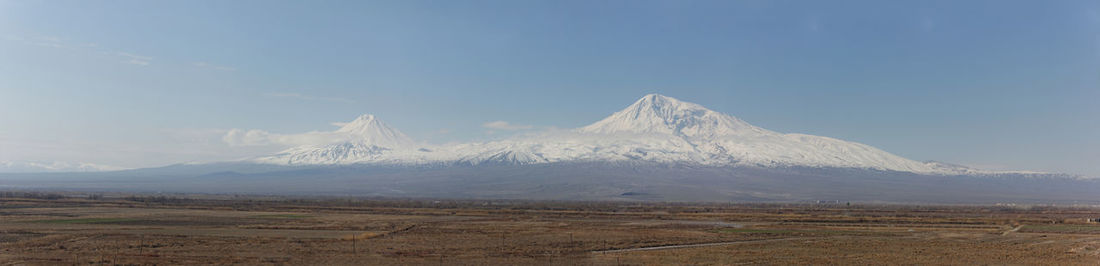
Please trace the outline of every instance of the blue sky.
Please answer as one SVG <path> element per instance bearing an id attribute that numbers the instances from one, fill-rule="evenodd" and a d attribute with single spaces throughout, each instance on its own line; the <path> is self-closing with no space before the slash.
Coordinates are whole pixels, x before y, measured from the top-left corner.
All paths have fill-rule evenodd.
<path id="1" fill-rule="evenodd" d="M 436 143 L 493 139 L 523 131 L 485 129 L 486 122 L 501 121 L 534 129 L 578 127 L 599 120 L 648 93 L 660 93 L 728 113 L 767 129 L 827 136 L 864 143 L 911 159 L 946 161 L 987 168 L 1056 171 L 1100 176 L 1100 4 L 1094 1 L 345 1 L 0 1 L 0 161 L 76 161 L 131 167 L 237 158 L 284 148 L 231 146 L 220 139 L 229 129 L 256 129 L 286 134 L 333 129 L 332 122 L 348 121 L 363 113 L 373 114 L 417 139 Z"/>

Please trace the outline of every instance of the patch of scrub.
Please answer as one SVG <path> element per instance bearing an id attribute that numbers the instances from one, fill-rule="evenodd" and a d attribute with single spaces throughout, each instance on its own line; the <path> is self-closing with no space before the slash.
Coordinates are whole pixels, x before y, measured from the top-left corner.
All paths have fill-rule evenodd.
<path id="1" fill-rule="evenodd" d="M 728 233 L 753 234 L 765 234 L 788 235 L 868 235 L 893 235 L 893 233 L 887 232 L 861 231 L 829 230 L 802 230 L 780 229 L 752 228 L 731 228 L 727 229 L 721 229 L 717 232 Z"/>
<path id="2" fill-rule="evenodd" d="M 1041 225 L 1025 225 L 1021 227 L 1023 228 L 1017 231 L 1022 232 L 1049 233 L 1072 233 L 1095 234 L 1100 234 L 1100 226 L 1090 225 L 1062 224 L 1049 225 L 1043 224 Z"/>
<path id="3" fill-rule="evenodd" d="M 742 228 L 735 228 L 733 229 L 726 229 L 718 230 L 719 232 L 730 233 L 752 233 L 775 234 L 787 234 L 803 232 L 813 232 L 811 231 L 790 230 L 780 229 L 764 229 Z"/>

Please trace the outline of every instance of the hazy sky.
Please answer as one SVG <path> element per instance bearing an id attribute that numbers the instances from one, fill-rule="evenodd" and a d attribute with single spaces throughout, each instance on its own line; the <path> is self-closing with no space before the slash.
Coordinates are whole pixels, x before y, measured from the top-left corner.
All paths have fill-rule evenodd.
<path id="1" fill-rule="evenodd" d="M 331 122 L 349 121 L 368 112 L 419 140 L 436 143 L 493 139 L 523 131 L 577 127 L 599 120 L 648 93 L 661 93 L 726 113 L 770 130 L 821 135 L 865 143 L 911 159 L 944 161 L 994 169 L 1022 169 L 1100 175 L 1100 4 L 1095 1 L 550 1 L 146 1 L 0 1 L 0 161 L 48 161 L 87 162 L 127 167 L 148 167 L 187 161 L 216 161 L 280 150 L 280 146 L 231 146 L 222 139 L 230 129 L 256 129 L 285 134 L 335 129 Z"/>

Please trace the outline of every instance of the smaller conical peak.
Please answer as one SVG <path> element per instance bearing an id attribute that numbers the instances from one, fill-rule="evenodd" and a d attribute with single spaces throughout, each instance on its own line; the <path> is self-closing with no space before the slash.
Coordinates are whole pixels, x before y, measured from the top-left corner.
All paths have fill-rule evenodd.
<path id="1" fill-rule="evenodd" d="M 349 122 L 339 124 L 341 128 L 336 131 L 341 132 L 348 132 L 361 131 L 365 130 L 369 128 L 375 128 L 383 126 L 380 120 L 373 115 L 369 114 L 364 114 Z"/>
<path id="2" fill-rule="evenodd" d="M 370 114 L 365 114 L 361 115 L 351 122 L 348 124 L 357 123 L 363 123 L 361 124 L 370 123 L 376 121 L 376 117 L 374 115 Z"/>
<path id="3" fill-rule="evenodd" d="M 358 117 L 353 121 L 343 124 L 336 132 L 348 135 L 354 141 L 362 142 L 385 147 L 401 146 L 413 143 L 411 139 L 401 132 L 391 127 L 373 115 L 369 114 L 365 114 Z"/>

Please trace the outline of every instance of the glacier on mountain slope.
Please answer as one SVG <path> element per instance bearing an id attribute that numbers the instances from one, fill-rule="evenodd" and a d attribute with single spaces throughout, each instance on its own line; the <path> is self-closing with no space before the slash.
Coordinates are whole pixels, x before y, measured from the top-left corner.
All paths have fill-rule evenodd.
<path id="1" fill-rule="evenodd" d="M 415 142 L 399 131 L 390 127 L 372 115 L 365 115 L 345 124 L 335 132 L 348 136 L 349 141 L 326 145 L 294 147 L 274 155 L 256 158 L 255 162 L 290 165 L 377 164 L 400 165 L 433 165 L 532 164 L 566 162 L 588 162 L 690 164 L 707 166 L 816 167 L 854 168 L 899 171 L 926 174 L 993 174 L 1002 172 L 985 171 L 934 162 L 919 162 L 900 157 L 867 145 L 825 137 L 800 134 L 784 134 L 753 126 L 735 117 L 707 109 L 700 105 L 650 93 L 626 108 L 590 125 L 573 130 L 549 132 L 481 143 L 464 143 L 438 146 Z"/>

